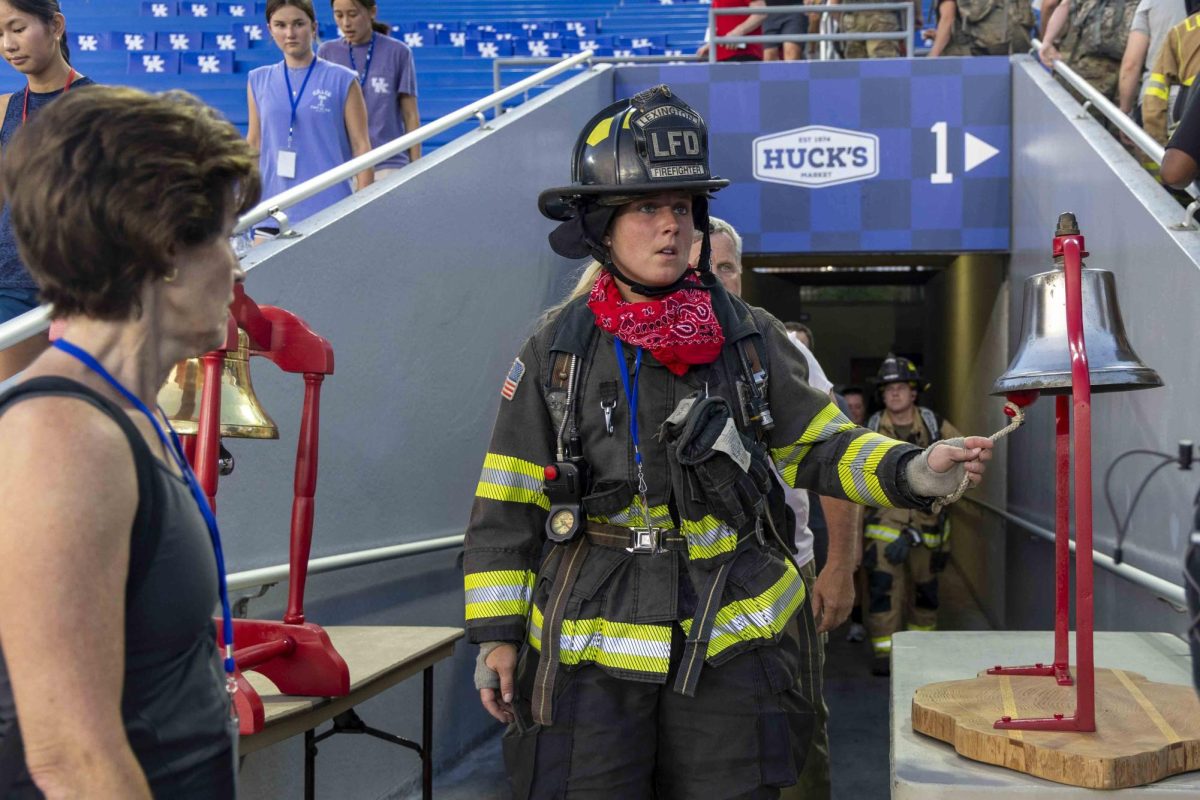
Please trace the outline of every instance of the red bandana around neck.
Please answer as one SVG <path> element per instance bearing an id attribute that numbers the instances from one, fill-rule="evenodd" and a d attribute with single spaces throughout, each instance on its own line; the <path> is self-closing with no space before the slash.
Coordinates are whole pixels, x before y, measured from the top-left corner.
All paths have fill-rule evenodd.
<path id="1" fill-rule="evenodd" d="M 724 336 L 714 312 L 710 293 L 706 290 L 683 288 L 662 297 L 643 302 L 628 302 L 623 299 L 613 276 L 605 270 L 592 288 L 587 304 L 594 314 L 598 326 L 630 345 L 645 348 L 674 375 L 683 375 L 691 365 L 712 363 L 718 357 L 724 342 Z M 689 280 L 698 284 L 698 279 L 693 275 Z"/>

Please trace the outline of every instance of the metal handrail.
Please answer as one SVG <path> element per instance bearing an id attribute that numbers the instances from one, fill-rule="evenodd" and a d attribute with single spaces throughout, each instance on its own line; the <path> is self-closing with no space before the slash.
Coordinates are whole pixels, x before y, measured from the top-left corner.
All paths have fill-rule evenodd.
<path id="1" fill-rule="evenodd" d="M 708 59 L 710 63 L 716 63 L 716 46 L 738 44 L 778 44 L 788 42 L 826 42 L 896 40 L 908 42 L 906 57 L 912 58 L 914 49 L 911 44 L 915 33 L 915 8 L 911 2 L 876 2 L 871 3 L 796 5 L 764 7 L 709 8 L 709 22 L 707 42 L 709 46 Z M 903 31 L 869 33 L 829 33 L 740 36 L 715 36 L 715 16 L 726 15 L 750 16 L 761 15 L 811 13 L 857 13 L 866 11 L 892 11 L 903 13 L 905 18 L 905 27 Z"/>
<path id="2" fill-rule="evenodd" d="M 594 56 L 587 61 L 588 66 L 600 63 L 619 64 L 641 64 L 664 63 L 669 64 L 683 62 L 699 62 L 704 60 L 694 54 L 673 56 L 669 55 L 598 56 Z M 534 65 L 557 62 L 559 59 L 552 56 L 518 56 L 510 57 L 506 56 L 493 59 L 493 91 L 500 92 L 502 85 L 501 72 L 504 66 L 511 66 Z"/>
<path id="3" fill-rule="evenodd" d="M 1054 59 L 1051 68 L 1054 73 L 1060 75 L 1066 83 L 1087 100 L 1086 106 L 1096 109 L 1111 122 L 1154 162 L 1161 166 L 1165 156 L 1165 148 L 1131 118 L 1060 59 Z M 1186 208 L 1184 220 L 1176 229 L 1198 230 L 1193 215 L 1200 207 L 1200 190 L 1194 182 L 1184 190 L 1195 201 Z M 1035 37 L 1032 41 L 1033 56 L 1040 61 L 1039 52 L 1043 43 Z"/>
<path id="4" fill-rule="evenodd" d="M 1184 589 L 1178 585 L 1125 563 L 1117 564 L 1109 555 L 1093 549 L 1092 554 L 1094 564 L 1119 577 L 1147 590 L 1166 601 L 1179 610 L 1187 607 Z M 1055 542 L 1055 532 L 980 500 L 968 496 L 963 499 L 1039 537 L 1051 542 Z M 1076 551 L 1076 544 L 1072 539 L 1069 546 L 1072 552 Z"/>
<path id="5" fill-rule="evenodd" d="M 235 228 L 235 233 L 241 233 L 284 209 L 321 192 L 446 130 L 510 99 L 588 60 L 594 51 L 589 50 L 562 60 L 553 66 L 453 112 L 259 203 L 240 217 Z M 0 351 L 48 329 L 50 306 L 46 304 L 0 325 Z M 244 268 L 247 272 L 255 266 L 249 263 Z"/>
<path id="6" fill-rule="evenodd" d="M 454 535 L 312 559 L 309 563 L 308 574 L 313 575 L 390 560 L 460 547 L 464 541 L 464 534 Z M 1121 578 L 1149 591 L 1178 607 L 1185 607 L 1186 601 L 1182 587 L 1125 563 L 1117 564 L 1106 554 L 1093 549 L 1093 560 L 1095 564 Z M 233 573 L 228 576 L 228 587 L 232 592 L 276 584 L 288 578 L 290 568 L 287 563 L 274 566 Z M 1055 532 L 978 499 L 968 496 L 963 499 L 1047 541 L 1055 542 Z M 1070 549 L 1074 553 L 1076 542 L 1070 541 Z"/>
<path id="7" fill-rule="evenodd" d="M 0 325 L 0 350 L 6 349 L 48 329 L 50 325 L 50 318 L 51 306 L 46 303 Z"/>
<path id="8" fill-rule="evenodd" d="M 457 548 L 463 545 L 465 534 L 454 535 L 340 554 L 313 559 L 308 562 L 307 575 L 324 573 L 416 555 Z M 290 564 L 282 564 L 234 573 L 227 576 L 227 586 L 230 591 L 236 591 L 274 585 L 288 578 L 290 573 Z"/>
<path id="9" fill-rule="evenodd" d="M 510 86 L 448 114 L 403 136 L 342 164 L 258 204 L 239 218 L 235 233 L 243 232 L 255 224 L 266 220 L 274 211 L 291 206 L 353 177 L 358 173 L 462 122 L 472 119 L 477 115 L 586 61 L 593 56 L 593 51 L 587 50 L 574 56 L 563 59 L 553 66 Z"/>

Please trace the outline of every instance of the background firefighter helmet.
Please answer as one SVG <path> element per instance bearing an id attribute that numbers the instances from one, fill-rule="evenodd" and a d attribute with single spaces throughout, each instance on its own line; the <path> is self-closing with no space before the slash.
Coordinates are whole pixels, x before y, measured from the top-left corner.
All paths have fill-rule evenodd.
<path id="1" fill-rule="evenodd" d="M 925 391 L 930 387 L 925 383 L 917 366 L 909 359 L 889 353 L 882 363 L 875 378 L 876 388 L 881 391 L 887 384 L 899 382 L 907 382 L 919 391 Z"/>
<path id="2" fill-rule="evenodd" d="M 573 151 L 571 185 L 548 189 L 540 194 L 538 203 L 541 214 L 563 223 L 549 236 L 553 251 L 567 258 L 594 257 L 626 283 L 634 285 L 614 268 L 608 251 L 601 241 L 618 207 L 641 195 L 672 191 L 693 192 L 693 222 L 703 236 L 702 256 L 697 268 L 706 275 L 708 271 L 708 194 L 729 185 L 729 181 L 711 176 L 709 169 L 707 128 L 702 118 L 663 84 L 608 106 L 584 125 Z M 669 287 L 634 287 L 640 293 L 650 295 L 664 294 L 677 289 L 682 280 Z"/>

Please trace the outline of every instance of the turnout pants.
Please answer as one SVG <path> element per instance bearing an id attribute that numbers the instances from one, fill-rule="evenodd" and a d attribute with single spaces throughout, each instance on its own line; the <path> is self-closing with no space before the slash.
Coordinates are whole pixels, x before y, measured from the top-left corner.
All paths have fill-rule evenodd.
<path id="1" fill-rule="evenodd" d="M 823 698 L 823 673 L 827 635 L 818 633 L 807 601 L 796 619 L 802 637 L 808 644 L 809 656 L 802 665 L 797 687 L 804 696 L 811 699 L 816 714 L 813 734 L 805 761 L 796 784 L 781 790 L 780 800 L 831 800 L 831 769 L 828 730 L 827 732 L 828 709 Z M 800 573 L 805 582 L 810 603 L 812 596 L 812 587 L 816 577 L 815 559 L 801 567 Z"/>
<path id="2" fill-rule="evenodd" d="M 936 630 L 938 601 L 938 576 L 933 571 L 931 565 L 933 550 L 923 545 L 911 547 L 905 562 L 899 565 L 890 563 L 883 554 L 888 543 L 873 539 L 865 539 L 863 565 L 868 571 L 869 609 L 867 625 L 875 657 L 890 657 L 892 642 L 892 634 L 901 630 Z"/>
<path id="3" fill-rule="evenodd" d="M 720 666 L 705 665 L 694 697 L 688 698 L 672 690 L 685 639 L 678 626 L 673 633 L 671 670 L 664 685 L 615 677 L 594 665 L 559 669 L 554 692 L 554 725 L 534 725 L 529 701 L 540 654 L 525 644 L 517 667 L 516 719 L 503 736 L 504 757 L 515 800 L 593 800 L 660 798 L 674 800 L 742 798 L 757 800 L 779 797 L 780 787 L 791 786 L 805 773 L 817 719 L 813 696 L 819 697 L 819 665 L 814 669 L 812 661 L 821 652 L 808 602 L 786 626 L 781 642 L 742 653 Z"/>

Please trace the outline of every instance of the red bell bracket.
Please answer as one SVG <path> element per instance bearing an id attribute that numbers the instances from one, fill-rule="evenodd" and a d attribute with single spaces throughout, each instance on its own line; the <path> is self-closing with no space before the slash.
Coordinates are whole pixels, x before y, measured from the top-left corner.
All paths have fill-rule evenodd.
<path id="1" fill-rule="evenodd" d="M 996 729 L 1075 731 L 1095 731 L 1094 625 L 1091 424 L 1091 384 L 1084 332 L 1082 292 L 1082 259 L 1086 255 L 1083 236 L 1075 231 L 1054 238 L 1053 254 L 1061 258 L 1065 275 L 1065 306 L 1071 374 L 1071 393 L 1056 396 L 1055 584 L 1056 582 L 1054 663 L 1012 668 L 998 667 L 988 670 L 988 674 L 1045 675 L 1054 677 L 1060 685 L 1070 685 L 1068 629 L 1069 601 L 1069 553 L 1071 446 L 1073 441 L 1075 458 L 1076 588 L 1076 708 L 1073 714 L 1055 714 L 1051 717 L 1018 719 L 1006 716 L 994 723 Z M 1073 440 L 1071 428 L 1072 416 L 1074 420 Z"/>
<path id="2" fill-rule="evenodd" d="M 1053 676 L 1059 685 L 1071 685 L 1073 681 L 1070 673 L 1068 636 L 1069 620 L 1069 425 L 1069 397 L 1060 394 L 1056 399 L 1056 514 L 1055 537 L 1055 632 L 1053 661 L 1048 663 L 1008 667 L 996 666 L 986 671 L 990 675 Z M 1030 406 L 1040 396 L 1038 391 L 1011 392 L 1005 397 L 1009 402 L 1022 407 Z"/>
<path id="3" fill-rule="evenodd" d="M 243 671 L 256 671 L 266 677 L 283 693 L 292 695 L 332 697 L 348 695 L 350 687 L 348 667 L 320 626 L 311 623 L 303 624 L 256 620 L 234 620 L 235 658 L 237 665 L 238 690 L 234 697 L 241 734 L 252 734 L 262 730 L 265 715 L 261 698 L 243 676 Z M 221 635 L 222 623 L 217 620 L 218 639 Z"/>
<path id="4" fill-rule="evenodd" d="M 312 536 L 319 453 L 320 390 L 325 376 L 334 373 L 333 347 L 295 314 L 279 308 L 257 305 L 238 284 L 231 307 L 230 326 L 224 348 L 203 356 L 205 380 L 201 401 L 194 461 L 201 485 L 215 509 L 218 470 L 221 372 L 225 349 L 237 348 L 237 328 L 245 330 L 250 340 L 252 355 L 262 356 L 286 372 L 304 375 L 304 397 L 296 455 L 289 552 L 289 598 L 283 621 L 234 620 L 235 658 L 239 672 L 237 704 L 243 734 L 262 730 L 262 701 L 240 674 L 240 670 L 255 670 L 269 679 L 284 693 L 308 696 L 342 696 L 349 692 L 349 671 L 322 628 L 305 621 L 303 603 Z"/>

